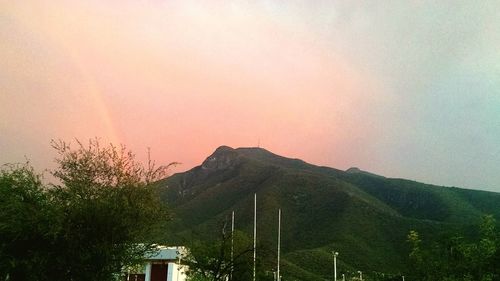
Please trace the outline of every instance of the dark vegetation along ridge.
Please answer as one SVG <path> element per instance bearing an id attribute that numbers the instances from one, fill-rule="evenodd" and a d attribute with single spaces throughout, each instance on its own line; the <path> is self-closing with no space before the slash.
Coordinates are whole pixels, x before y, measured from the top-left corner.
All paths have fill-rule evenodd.
<path id="1" fill-rule="evenodd" d="M 332 280 L 332 249 L 339 252 L 338 273 L 354 274 L 358 269 L 369 274 L 383 273 L 398 274 L 409 271 L 407 234 L 414 229 L 427 241 L 439 241 L 447 233 L 457 231 L 471 237 L 477 234 L 475 227 L 483 214 L 491 214 L 498 219 L 500 215 L 500 193 L 430 185 L 408 180 L 388 178 L 353 168 L 346 171 L 312 165 L 301 160 L 282 157 L 261 148 L 233 148 L 222 146 L 206 159 L 201 165 L 158 182 L 163 200 L 172 209 L 173 219 L 167 239 L 170 243 L 183 243 L 187 245 L 198 239 L 209 241 L 216 238 L 222 221 L 226 220 L 234 209 L 236 216 L 236 228 L 251 237 L 253 222 L 253 194 L 257 194 L 259 266 L 271 272 L 274 268 L 277 228 L 277 211 L 279 207 L 283 210 L 282 239 L 282 273 L 290 280 Z"/>

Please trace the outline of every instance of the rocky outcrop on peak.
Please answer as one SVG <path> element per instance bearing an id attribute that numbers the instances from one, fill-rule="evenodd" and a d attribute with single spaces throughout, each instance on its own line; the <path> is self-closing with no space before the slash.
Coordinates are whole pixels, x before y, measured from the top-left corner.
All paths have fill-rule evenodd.
<path id="1" fill-rule="evenodd" d="M 222 146 L 217 148 L 214 153 L 207 158 L 201 165 L 201 169 L 206 170 L 212 171 L 219 170 L 224 170 L 235 166 L 239 161 L 239 156 L 238 152 L 234 149 L 230 147 L 226 146 Z"/>

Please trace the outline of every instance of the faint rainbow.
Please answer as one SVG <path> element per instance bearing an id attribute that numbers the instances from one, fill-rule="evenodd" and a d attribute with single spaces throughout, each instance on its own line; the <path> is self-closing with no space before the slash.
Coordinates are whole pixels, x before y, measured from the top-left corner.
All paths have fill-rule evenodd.
<path id="1" fill-rule="evenodd" d="M 82 59 L 76 51 L 71 48 L 67 48 L 66 44 L 62 44 L 62 45 L 70 58 L 72 62 L 80 74 L 84 84 L 87 88 L 87 92 L 95 106 L 104 123 L 110 142 L 115 144 L 119 144 L 120 139 L 118 133 L 116 129 L 111 115 L 107 105 L 104 99 L 103 94 L 98 85 L 96 81 L 90 71 L 88 71 L 84 64 Z"/>
<path id="2" fill-rule="evenodd" d="M 29 33 L 34 33 L 38 36 L 31 36 L 38 40 L 41 38 L 47 39 L 45 43 L 52 47 L 62 51 L 69 58 L 72 65 L 77 70 L 84 85 L 87 89 L 86 92 L 89 96 L 104 124 L 107 136 L 112 144 L 120 144 L 120 139 L 109 110 L 98 85 L 92 74 L 87 68 L 83 62 L 84 61 L 76 50 L 69 45 L 63 38 L 59 38 L 56 33 L 49 29 L 49 32 L 43 32 L 40 27 L 25 20 L 21 17 L 16 17 L 10 16 L 10 20 L 11 20 Z M 95 136 L 99 138 L 104 136 Z"/>

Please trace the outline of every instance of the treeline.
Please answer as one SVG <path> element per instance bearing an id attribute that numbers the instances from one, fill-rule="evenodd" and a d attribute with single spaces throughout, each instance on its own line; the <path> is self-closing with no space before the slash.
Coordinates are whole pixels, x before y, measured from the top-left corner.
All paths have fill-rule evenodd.
<path id="1" fill-rule="evenodd" d="M 78 143 L 75 149 L 65 142 L 60 141 L 51 143 L 58 154 L 56 161 L 57 168 L 50 172 L 59 184 L 43 184 L 40 176 L 28 165 L 3 165 L 0 171 L 0 280 L 51 280 L 98 281 L 116 280 L 125 266 L 133 265 L 140 261 L 145 254 L 153 249 L 153 243 L 157 242 L 161 229 L 169 217 L 166 209 L 149 183 L 164 176 L 168 166 L 156 167 L 152 160 L 145 165 L 138 163 L 133 154 L 124 147 L 107 146 L 103 148 L 95 139 L 86 144 Z"/>
<path id="2" fill-rule="evenodd" d="M 408 235 L 408 242 L 411 248 L 409 255 L 411 264 L 411 272 L 406 280 L 433 281 L 500 281 L 500 236 L 496 228 L 496 222 L 494 217 L 490 215 L 482 216 L 482 220 L 478 227 L 478 233 L 475 240 L 466 238 L 458 234 L 449 235 L 437 242 L 431 243 L 421 240 L 419 233 L 415 231 L 411 231 Z"/>

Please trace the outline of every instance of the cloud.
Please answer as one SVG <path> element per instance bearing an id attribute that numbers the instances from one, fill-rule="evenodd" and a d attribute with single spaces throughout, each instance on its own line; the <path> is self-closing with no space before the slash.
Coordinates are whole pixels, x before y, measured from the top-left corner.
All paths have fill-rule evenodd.
<path id="1" fill-rule="evenodd" d="M 178 161 L 185 163 L 186 169 L 199 163 L 218 145 L 255 146 L 260 138 L 261 145 L 275 152 L 319 164 L 343 168 L 355 166 L 390 176 L 405 177 L 433 183 L 495 189 L 500 179 L 495 171 L 500 159 L 496 143 L 500 134 L 499 65 L 500 21 L 496 15 L 498 3 L 485 1 L 478 3 L 450 1 L 361 2 L 325 1 L 240 1 L 208 3 L 193 1 L 91 1 L 79 2 L 33 0 L 26 2 L 5 2 L 0 9 L 0 60 L 3 65 L 0 75 L 0 131 L 9 137 L 0 139 L 1 162 L 14 161 L 27 154 L 43 167 L 50 162 L 49 139 L 91 138 L 97 136 L 111 142 L 123 142 L 136 151 L 144 151 L 149 145 L 164 162 Z"/>

